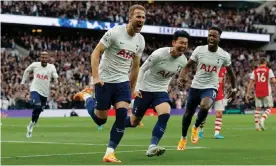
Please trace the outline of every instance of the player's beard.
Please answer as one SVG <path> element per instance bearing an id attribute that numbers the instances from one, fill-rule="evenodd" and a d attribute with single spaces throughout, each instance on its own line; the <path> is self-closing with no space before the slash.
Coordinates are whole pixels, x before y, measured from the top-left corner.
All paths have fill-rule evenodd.
<path id="1" fill-rule="evenodd" d="M 41 62 L 41 66 L 46 67 L 47 66 L 47 62 Z"/>

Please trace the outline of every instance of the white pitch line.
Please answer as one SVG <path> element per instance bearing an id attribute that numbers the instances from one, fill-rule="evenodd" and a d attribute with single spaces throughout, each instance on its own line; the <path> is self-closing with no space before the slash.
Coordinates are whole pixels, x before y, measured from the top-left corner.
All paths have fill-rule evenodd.
<path id="1" fill-rule="evenodd" d="M 107 144 L 98 144 L 84 143 L 80 143 L 64 142 L 39 142 L 23 141 L 0 141 L 3 143 L 17 143 L 34 144 L 57 144 L 61 145 L 59 144 L 66 145 L 77 145 L 94 146 L 107 146 Z M 126 145 L 123 144 L 118 146 L 127 147 L 148 147 L 148 145 L 130 145 L 132 144 Z M 206 148 L 208 147 L 193 147 L 193 149 L 199 149 Z M 176 146 L 164 146 L 162 147 L 172 148 L 176 148 Z"/>
<path id="2" fill-rule="evenodd" d="M 106 153 L 104 152 L 82 152 L 80 153 L 73 153 L 57 154 L 48 154 L 34 155 L 18 156 L 13 156 L 1 157 L 1 159 L 18 158 L 26 158 L 39 157 L 43 157 L 60 156 L 65 156 L 80 155 L 87 154 L 85 155 L 99 154 Z M 116 151 L 116 153 L 129 153 L 145 151 L 147 150 L 132 150 L 130 151 Z M 208 147 L 188 147 L 185 149 L 190 149 L 188 150 L 195 149 L 193 150 L 197 149 L 201 149 L 206 148 Z M 169 151 L 176 150 L 176 148 L 172 149 L 166 149 L 166 151 Z"/>

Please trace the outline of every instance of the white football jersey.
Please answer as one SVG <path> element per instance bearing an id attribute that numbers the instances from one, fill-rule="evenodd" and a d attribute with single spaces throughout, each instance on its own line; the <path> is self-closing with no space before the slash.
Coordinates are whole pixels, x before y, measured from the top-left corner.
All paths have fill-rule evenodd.
<path id="1" fill-rule="evenodd" d="M 204 45 L 202 46 L 198 46 L 193 52 L 191 56 L 191 60 L 197 62 L 197 70 L 191 85 L 192 88 L 200 89 L 204 89 L 211 88 L 218 89 L 219 83 L 219 79 L 218 74 L 222 66 L 228 67 L 231 63 L 231 58 L 228 52 L 224 51 L 222 48 L 218 47 L 218 50 L 215 52 L 210 52 L 208 49 L 208 45 Z"/>
<path id="2" fill-rule="evenodd" d="M 172 77 L 184 67 L 187 63 L 187 58 L 183 55 L 177 58 L 173 58 L 170 53 L 171 47 L 164 47 L 159 49 L 158 49 L 151 54 L 145 62 L 140 69 L 138 77 L 137 85 L 136 86 L 136 90 L 140 90 L 150 92 L 167 92 L 168 90 L 168 86 Z"/>
<path id="3" fill-rule="evenodd" d="M 102 57 L 99 67 L 99 73 L 100 77 L 103 82 L 112 83 L 118 83 L 122 82 L 129 81 L 128 73 L 134 56 L 141 56 L 143 51 L 145 47 L 145 43 L 144 38 L 140 33 L 136 33 L 133 37 L 129 35 L 126 29 L 126 25 L 119 25 L 121 26 L 116 26 L 106 32 L 100 41 L 106 48 Z"/>
<path id="4" fill-rule="evenodd" d="M 49 97 L 50 89 L 50 84 L 52 77 L 57 82 L 58 75 L 56 69 L 54 65 L 48 63 L 46 67 L 41 66 L 41 62 L 33 62 L 32 64 L 28 66 L 24 72 L 21 84 L 24 84 L 30 72 L 33 72 L 33 79 L 30 88 L 31 93 L 33 91 L 35 91 L 39 93 L 39 94 L 45 97 Z"/>

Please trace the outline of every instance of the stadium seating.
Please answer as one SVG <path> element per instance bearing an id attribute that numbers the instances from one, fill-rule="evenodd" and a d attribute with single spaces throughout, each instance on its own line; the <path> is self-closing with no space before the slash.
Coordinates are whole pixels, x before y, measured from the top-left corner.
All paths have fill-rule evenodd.
<path id="1" fill-rule="evenodd" d="M 244 32 L 267 33 L 266 29 L 253 27 L 253 24 L 257 24 L 276 25 L 275 19 L 276 17 L 275 8 L 264 8 L 266 9 L 258 14 L 254 8 L 249 9 L 245 8 L 239 9 L 223 8 L 219 6 L 214 7 L 207 4 L 195 3 L 187 2 L 189 3 L 181 2 L 158 2 L 151 3 L 145 2 L 140 2 L 138 3 L 145 6 L 147 10 L 147 19 L 146 24 L 153 25 L 179 27 L 186 27 L 200 29 L 205 29 L 213 25 L 220 26 L 223 30 Z M 126 1 L 121 2 L 117 1 L 94 1 L 43 1 L 39 2 L 27 1 L 1 1 L 1 14 L 11 14 L 24 15 L 48 17 L 62 17 L 78 19 L 94 20 L 98 20 L 114 22 L 126 23 L 128 19 L 127 11 L 128 7 L 138 2 L 128 2 Z"/>

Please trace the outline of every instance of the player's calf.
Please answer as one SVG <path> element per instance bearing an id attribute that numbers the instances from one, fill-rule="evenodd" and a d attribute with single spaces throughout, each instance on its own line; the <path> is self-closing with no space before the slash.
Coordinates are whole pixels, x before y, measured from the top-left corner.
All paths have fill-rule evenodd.
<path id="1" fill-rule="evenodd" d="M 195 127 L 198 128 L 207 117 L 209 109 L 210 109 L 213 103 L 213 100 L 211 98 L 207 97 L 206 97 L 202 99 L 200 105 L 200 110 L 197 117 L 195 124 Z"/>
<path id="2" fill-rule="evenodd" d="M 191 108 L 188 108 L 188 104 L 187 107 L 182 119 L 182 138 L 186 138 L 188 129 L 191 123 L 193 115 L 195 114 L 195 109 Z"/>
<path id="3" fill-rule="evenodd" d="M 215 125 L 215 129 L 214 138 L 217 139 L 222 139 L 225 138 L 221 135 L 220 134 L 222 123 L 222 114 L 223 110 L 216 110 L 216 116 Z"/>
<path id="4" fill-rule="evenodd" d="M 32 114 L 32 119 L 28 126 L 27 125 L 27 130 L 26 137 L 28 138 L 32 137 L 32 134 L 33 128 L 37 122 L 39 118 L 40 113 L 43 111 L 41 104 L 42 103 L 36 103 L 34 106 L 34 108 Z"/>
<path id="5" fill-rule="evenodd" d="M 257 107 L 254 113 L 255 123 L 255 125 L 256 131 L 260 131 L 260 112 L 261 108 L 259 107 Z"/>
<path id="6" fill-rule="evenodd" d="M 111 154 L 109 153 L 114 153 L 114 151 L 118 145 L 122 138 L 123 137 L 125 128 L 124 121 L 126 119 L 127 115 L 127 108 L 120 108 L 116 109 L 116 119 L 110 132 L 110 139 L 107 150 L 106 151 L 106 155 Z"/>
<path id="7" fill-rule="evenodd" d="M 170 105 L 166 102 L 165 102 L 155 106 L 155 109 L 158 114 L 158 119 L 153 129 L 152 134 L 151 142 L 147 151 L 146 154 L 149 157 L 162 155 L 165 151 L 165 148 L 164 148 L 157 146 L 159 142 L 164 134 L 167 126 L 167 123 L 170 117 Z"/>
<path id="8" fill-rule="evenodd" d="M 170 116 L 170 114 L 162 114 L 158 116 L 158 120 L 153 129 L 152 134 L 151 142 L 150 147 L 155 146 L 158 144 L 164 133 L 166 129 L 168 120 L 169 120 Z"/>
<path id="9" fill-rule="evenodd" d="M 271 109 L 266 109 L 262 116 L 261 121 L 260 119 L 260 124 L 261 130 L 265 131 L 263 130 L 265 130 L 264 123 L 266 119 L 267 119 L 271 112 Z"/>

